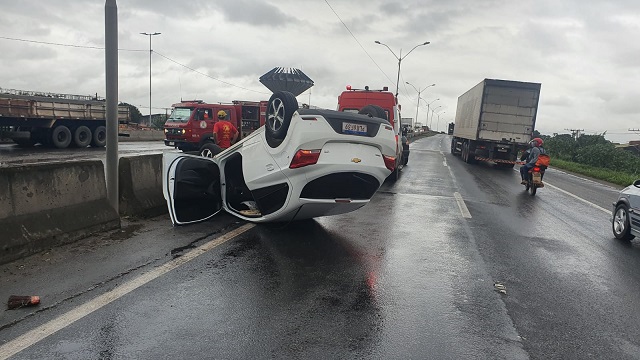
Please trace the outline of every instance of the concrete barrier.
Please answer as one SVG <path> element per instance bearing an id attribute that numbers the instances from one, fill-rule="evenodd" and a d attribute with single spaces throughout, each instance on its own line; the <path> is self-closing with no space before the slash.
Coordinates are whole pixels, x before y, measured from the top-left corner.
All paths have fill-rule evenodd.
<path id="1" fill-rule="evenodd" d="M 133 129 L 131 130 L 125 130 L 121 132 L 128 136 L 119 136 L 118 141 L 121 142 L 149 141 L 163 141 L 165 137 L 163 130 L 148 129 L 144 130 Z"/>
<path id="2" fill-rule="evenodd" d="M 97 160 L 12 166 L 0 168 L 0 263 L 5 263 L 59 245 L 72 242 L 96 232 L 114 229 L 120 227 L 120 217 L 107 201 L 104 168 L 103 162 Z"/>
<path id="3" fill-rule="evenodd" d="M 156 216 L 167 212 L 167 205 L 162 192 L 162 154 L 154 154 L 119 158 L 119 207 L 120 215 L 146 217 Z"/>

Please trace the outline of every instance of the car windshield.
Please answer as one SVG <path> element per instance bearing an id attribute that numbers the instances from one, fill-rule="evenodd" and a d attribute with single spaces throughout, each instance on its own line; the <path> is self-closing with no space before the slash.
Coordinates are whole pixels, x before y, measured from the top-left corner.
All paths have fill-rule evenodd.
<path id="1" fill-rule="evenodd" d="M 168 122 L 177 122 L 184 123 L 188 122 L 189 118 L 190 118 L 192 109 L 188 108 L 174 108 L 170 116 L 167 121 Z"/>

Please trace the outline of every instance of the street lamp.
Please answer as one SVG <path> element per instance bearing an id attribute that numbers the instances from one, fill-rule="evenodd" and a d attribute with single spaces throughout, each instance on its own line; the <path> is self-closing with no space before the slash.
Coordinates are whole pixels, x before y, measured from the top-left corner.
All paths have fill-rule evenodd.
<path id="1" fill-rule="evenodd" d="M 438 117 L 437 126 L 437 131 L 439 131 L 439 119 L 440 115 L 446 113 L 446 111 L 444 111 L 440 113 L 437 113 Z"/>
<path id="2" fill-rule="evenodd" d="M 429 120 L 429 116 L 430 106 L 433 102 L 440 100 L 439 98 L 437 99 L 436 99 L 427 104 L 427 109 L 428 107 L 427 113 L 427 117 L 426 121 L 428 124 Z M 431 124 L 428 125 L 429 129 L 431 129 Z"/>
<path id="3" fill-rule="evenodd" d="M 433 86 L 437 85 L 435 83 L 427 86 L 424 88 L 420 90 L 418 89 L 412 84 L 408 82 L 405 83 L 408 84 L 412 86 L 418 93 L 417 103 L 416 110 L 415 122 L 419 121 L 418 120 L 418 115 L 419 103 L 421 98 L 420 96 L 421 92 L 432 86 Z M 414 125 L 412 123 L 412 129 L 414 129 Z"/>
<path id="4" fill-rule="evenodd" d="M 410 53 L 418 47 L 421 46 L 430 44 L 429 40 L 425 42 L 417 45 L 409 51 L 406 55 L 402 56 L 402 49 L 400 49 L 400 56 L 398 56 L 393 52 L 389 46 L 376 40 L 375 43 L 378 44 L 385 46 L 394 56 L 398 61 L 398 70 L 397 77 L 396 92 L 395 96 L 398 97 L 399 89 L 399 83 L 400 71 L 401 61 L 407 57 Z"/>
<path id="5" fill-rule="evenodd" d="M 152 90 L 151 83 L 151 73 L 152 75 L 151 68 L 151 59 L 152 53 L 151 40 L 152 36 L 158 35 L 162 34 L 159 32 L 149 33 L 143 32 L 139 34 L 141 34 L 147 36 L 149 36 L 149 46 L 150 50 L 149 57 L 150 72 L 149 87 L 149 117 L 149 125 L 150 127 L 152 123 L 151 120 L 152 109 L 151 98 L 151 88 Z"/>

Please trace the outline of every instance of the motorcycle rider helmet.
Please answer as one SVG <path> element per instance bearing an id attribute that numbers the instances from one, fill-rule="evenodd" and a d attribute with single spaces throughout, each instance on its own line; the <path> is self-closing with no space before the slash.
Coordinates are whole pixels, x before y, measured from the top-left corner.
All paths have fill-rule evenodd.
<path id="1" fill-rule="evenodd" d="M 533 145 L 539 147 L 543 145 L 543 140 L 540 138 L 534 138 L 532 141 Z"/>

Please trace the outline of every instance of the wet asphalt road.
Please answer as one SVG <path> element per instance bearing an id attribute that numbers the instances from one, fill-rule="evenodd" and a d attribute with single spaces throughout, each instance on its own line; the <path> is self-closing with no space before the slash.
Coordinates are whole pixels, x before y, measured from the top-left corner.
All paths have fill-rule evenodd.
<path id="1" fill-rule="evenodd" d="M 172 229 L 166 217 L 125 224 L 123 235 L 116 231 L 0 268 L 0 299 L 19 291 L 39 292 L 48 310 L 32 314 L 36 307 L 4 312 L 0 318 L 0 352 L 27 347 L 14 356 L 18 359 L 55 358 L 228 358 L 521 359 L 640 359 L 640 296 L 639 291 L 640 242 L 623 243 L 612 238 L 608 211 L 618 189 L 552 170 L 545 175 L 546 186 L 534 198 L 525 193 L 516 171 L 494 169 L 487 164 L 468 165 L 448 153 L 449 137 L 442 135 L 413 142 L 410 161 L 398 182 L 384 184 L 371 203 L 354 213 L 283 225 L 258 225 L 119 296 L 103 298 L 143 276 L 151 276 L 168 264 L 188 258 L 189 249 L 202 249 L 212 240 L 244 225 L 227 214 L 207 223 Z M 40 341 L 39 332 L 61 328 Z M 38 330 L 18 342 L 12 340 L 32 329 Z M 504 284 L 507 294 L 497 293 L 494 283 Z M 80 317 L 83 303 L 96 306 Z"/>
<path id="2" fill-rule="evenodd" d="M 28 164 L 57 161 L 82 160 L 99 159 L 105 162 L 106 154 L 106 147 L 100 148 L 95 148 L 89 147 L 82 149 L 73 148 L 61 149 L 57 149 L 49 148 L 38 145 L 34 147 L 23 148 L 13 143 L 0 143 L 0 167 L 10 165 Z M 148 154 L 156 154 L 168 151 L 179 151 L 164 145 L 163 141 L 146 141 L 142 142 L 118 142 L 118 151 L 121 157 Z"/>

